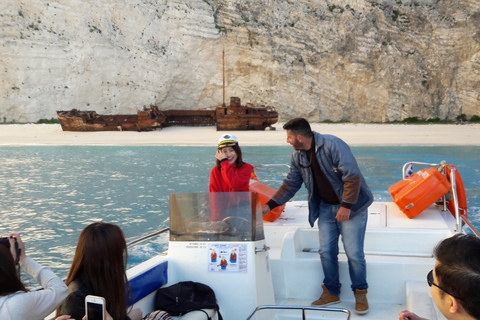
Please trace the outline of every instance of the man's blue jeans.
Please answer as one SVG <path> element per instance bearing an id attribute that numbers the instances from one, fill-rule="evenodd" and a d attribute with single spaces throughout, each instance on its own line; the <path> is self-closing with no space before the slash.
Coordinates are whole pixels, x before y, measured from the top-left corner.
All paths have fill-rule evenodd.
<path id="1" fill-rule="evenodd" d="M 368 285 L 366 279 L 366 262 L 364 254 L 364 242 L 368 213 L 366 208 L 363 212 L 357 213 L 353 218 L 340 223 L 336 219 L 336 215 L 341 205 L 333 205 L 322 203 L 320 206 L 320 210 L 318 222 L 320 245 L 320 257 L 325 277 L 324 284 L 328 290 L 332 295 L 339 296 L 341 284 L 339 280 L 339 275 L 338 256 L 339 250 L 338 241 L 341 234 L 343 244 L 348 260 L 349 271 L 352 284 L 351 287 L 355 293 L 355 289 L 367 289 Z"/>

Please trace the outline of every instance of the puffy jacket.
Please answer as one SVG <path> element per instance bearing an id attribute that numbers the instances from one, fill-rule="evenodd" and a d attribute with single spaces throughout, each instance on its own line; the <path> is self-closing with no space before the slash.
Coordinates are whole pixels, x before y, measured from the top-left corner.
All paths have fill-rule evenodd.
<path id="1" fill-rule="evenodd" d="M 355 201 L 350 201 L 351 207 L 351 218 L 368 207 L 373 201 L 373 195 L 365 181 L 361 173 L 355 158 L 347 144 L 339 138 L 331 135 L 324 135 L 314 132 L 315 146 L 315 153 L 319 164 L 326 177 L 330 182 L 340 202 L 344 201 L 343 197 L 345 189 L 345 181 L 359 177 L 360 187 Z M 312 227 L 319 216 L 319 206 L 321 199 L 314 195 L 314 183 L 309 161 L 306 156 L 306 151 L 296 151 L 292 154 L 290 171 L 287 176 L 283 181 L 283 185 L 272 198 L 278 205 L 282 205 L 292 198 L 301 187 L 303 182 L 308 192 L 309 218 L 309 222 Z"/>

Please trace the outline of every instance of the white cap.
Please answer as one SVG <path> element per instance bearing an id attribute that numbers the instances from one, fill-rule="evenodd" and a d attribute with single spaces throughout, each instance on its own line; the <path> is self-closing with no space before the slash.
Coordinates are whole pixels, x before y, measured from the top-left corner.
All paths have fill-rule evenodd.
<path id="1" fill-rule="evenodd" d="M 221 136 L 219 140 L 218 145 L 219 148 L 230 147 L 238 144 L 238 139 L 232 134 L 225 134 Z"/>

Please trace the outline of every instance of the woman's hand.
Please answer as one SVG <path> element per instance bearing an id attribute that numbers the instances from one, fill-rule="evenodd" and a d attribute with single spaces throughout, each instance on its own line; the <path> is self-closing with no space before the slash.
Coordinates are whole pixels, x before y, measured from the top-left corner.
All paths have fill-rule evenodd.
<path id="1" fill-rule="evenodd" d="M 10 249 L 11 252 L 14 259 L 16 259 L 16 255 L 15 240 L 16 240 L 19 250 L 20 248 L 19 263 L 23 262 L 26 257 L 27 257 L 25 251 L 25 246 L 23 242 L 20 237 L 20 233 L 10 233 L 9 237 Z"/>
<path id="2" fill-rule="evenodd" d="M 218 159 L 220 161 L 227 158 L 227 156 L 223 153 L 222 149 L 217 149 L 216 155 L 216 159 Z"/>
<path id="3" fill-rule="evenodd" d="M 420 317 L 414 313 L 407 310 L 403 310 L 399 312 L 399 320 L 428 320 L 428 319 Z"/>
<path id="4" fill-rule="evenodd" d="M 58 317 L 54 320 L 64 320 L 71 319 L 70 315 L 63 315 Z M 84 318 L 86 318 L 85 316 Z"/>

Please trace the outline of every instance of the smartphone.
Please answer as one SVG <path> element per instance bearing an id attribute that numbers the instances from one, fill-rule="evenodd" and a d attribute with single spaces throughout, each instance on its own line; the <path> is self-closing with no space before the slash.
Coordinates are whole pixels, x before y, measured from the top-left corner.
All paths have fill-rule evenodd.
<path id="1" fill-rule="evenodd" d="M 102 297 L 90 295 L 88 295 L 85 299 L 86 320 L 104 320 L 105 318 L 105 304 L 106 306 L 105 299 Z"/>

